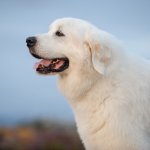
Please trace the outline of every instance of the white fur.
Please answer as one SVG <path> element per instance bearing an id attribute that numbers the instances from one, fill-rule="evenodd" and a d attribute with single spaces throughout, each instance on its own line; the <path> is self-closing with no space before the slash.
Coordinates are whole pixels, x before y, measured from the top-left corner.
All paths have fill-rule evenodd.
<path id="1" fill-rule="evenodd" d="M 120 45 L 118 40 L 110 34 L 99 29 L 87 22 L 82 20 L 70 18 L 64 18 L 55 21 L 50 27 L 50 29 L 48 33 L 37 36 L 38 42 L 36 49 L 36 53 L 41 56 L 48 58 L 61 57 L 68 57 L 70 62 L 68 69 L 61 73 L 59 73 L 59 86 L 64 95 L 66 96 L 73 110 L 79 133 L 82 140 L 87 150 L 150 150 L 150 63 L 136 56 L 129 56 Z M 65 35 L 64 37 L 56 37 L 55 32 L 60 29 Z"/>

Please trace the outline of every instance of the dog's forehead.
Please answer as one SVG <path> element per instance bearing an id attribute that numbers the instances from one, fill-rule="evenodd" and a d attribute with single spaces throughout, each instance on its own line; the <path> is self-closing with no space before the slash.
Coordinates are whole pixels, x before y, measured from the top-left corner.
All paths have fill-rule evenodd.
<path id="1" fill-rule="evenodd" d="M 79 19 L 69 18 L 64 18 L 62 19 L 58 19 L 53 22 L 49 25 L 49 30 L 64 30 L 65 29 L 70 30 L 74 29 L 75 30 L 81 28 L 79 29 L 84 28 L 85 28 L 86 25 L 87 27 L 87 21 L 85 24 L 85 21 Z"/>
<path id="2" fill-rule="evenodd" d="M 50 23 L 49 30 L 53 31 L 62 30 L 65 26 L 65 24 L 61 23 L 52 23 L 51 25 Z"/>
<path id="3" fill-rule="evenodd" d="M 64 20 L 58 20 L 54 21 L 51 25 L 50 23 L 49 30 L 61 30 L 65 28 L 68 28 L 69 30 L 70 24 L 70 23 Z"/>

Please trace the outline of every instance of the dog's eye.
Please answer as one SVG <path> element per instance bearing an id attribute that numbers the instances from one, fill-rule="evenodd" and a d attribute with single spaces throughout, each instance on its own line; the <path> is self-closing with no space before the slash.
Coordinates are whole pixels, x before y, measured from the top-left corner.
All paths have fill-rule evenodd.
<path id="1" fill-rule="evenodd" d="M 55 35 L 58 36 L 66 36 L 60 31 L 56 31 Z"/>

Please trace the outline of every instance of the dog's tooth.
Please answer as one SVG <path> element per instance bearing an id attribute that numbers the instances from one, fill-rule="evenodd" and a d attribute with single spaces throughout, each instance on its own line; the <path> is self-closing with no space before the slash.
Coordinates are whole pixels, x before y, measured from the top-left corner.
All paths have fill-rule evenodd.
<path id="1" fill-rule="evenodd" d="M 53 64 L 57 61 L 55 60 L 53 60 L 52 63 Z"/>
<path id="2" fill-rule="evenodd" d="M 57 59 L 55 59 L 52 64 L 56 64 L 57 63 Z"/>
<path id="3" fill-rule="evenodd" d="M 57 59 L 56 63 L 60 62 L 59 61 L 59 59 Z"/>

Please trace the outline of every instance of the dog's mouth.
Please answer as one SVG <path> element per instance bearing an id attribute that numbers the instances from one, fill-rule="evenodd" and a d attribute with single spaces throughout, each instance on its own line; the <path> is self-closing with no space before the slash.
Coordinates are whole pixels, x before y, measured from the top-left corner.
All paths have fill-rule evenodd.
<path id="1" fill-rule="evenodd" d="M 39 59 L 43 59 L 41 61 L 37 62 L 34 66 L 35 69 L 38 73 L 43 74 L 48 74 L 53 73 L 51 74 L 56 73 L 63 72 L 65 70 L 69 67 L 69 59 L 65 57 L 63 58 L 57 58 L 49 59 L 45 59 L 37 55 L 33 54 L 32 54 L 33 56 Z"/>

